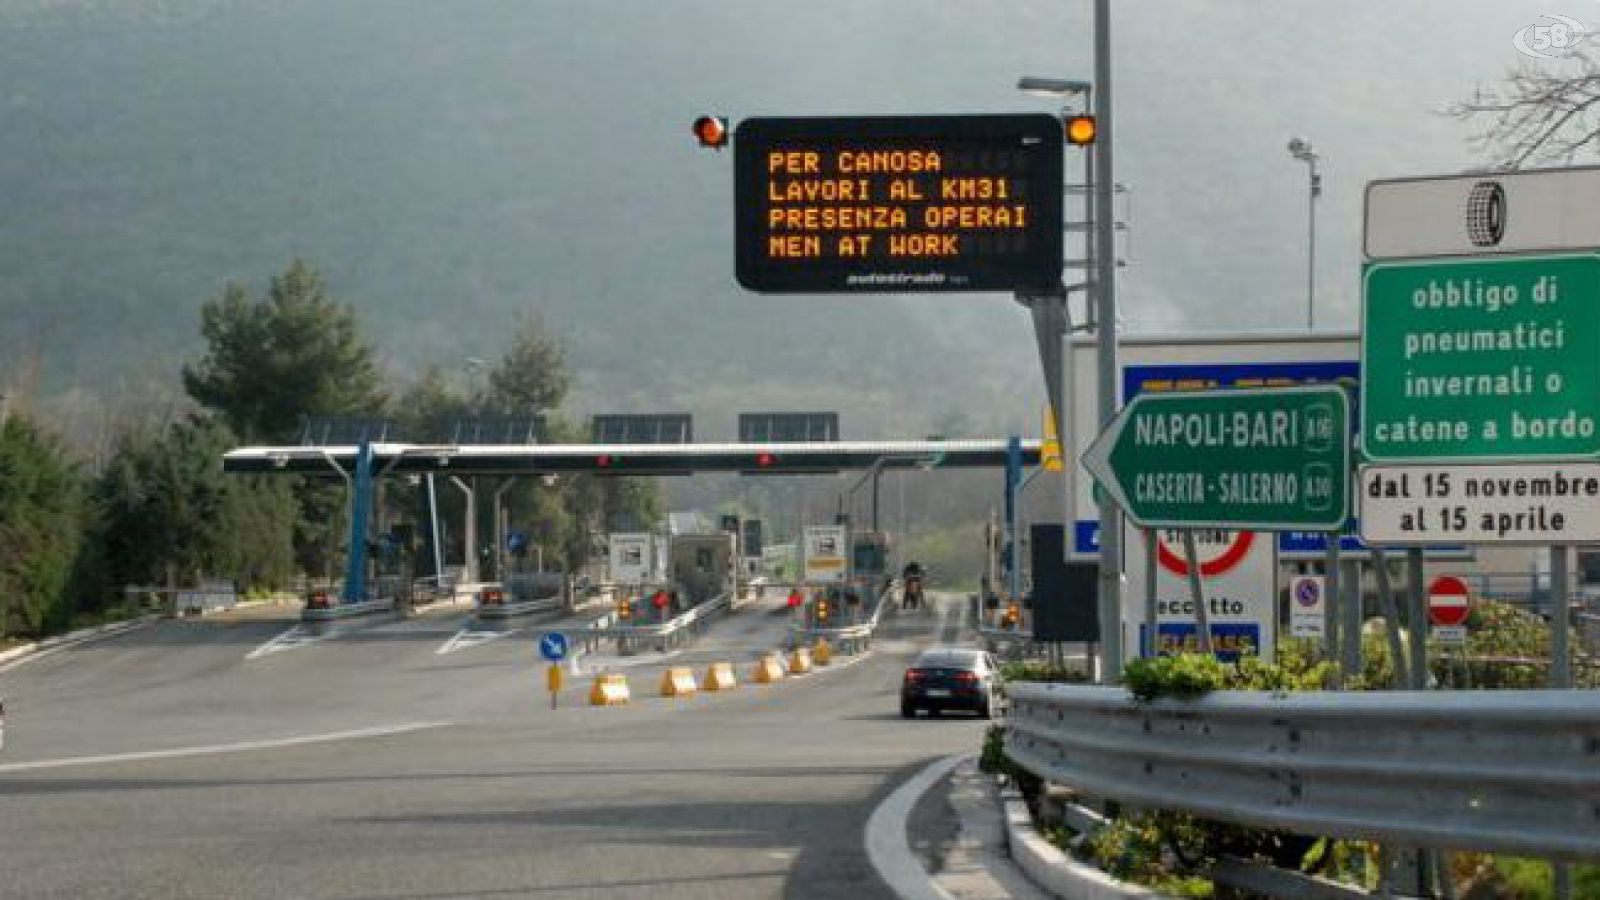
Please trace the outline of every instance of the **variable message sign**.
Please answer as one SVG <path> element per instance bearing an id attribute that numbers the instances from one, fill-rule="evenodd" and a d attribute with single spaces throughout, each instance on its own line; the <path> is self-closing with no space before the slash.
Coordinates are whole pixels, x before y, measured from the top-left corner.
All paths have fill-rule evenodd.
<path id="1" fill-rule="evenodd" d="M 1563 544 L 1600 542 L 1600 463 L 1543 464 L 1366 466 L 1361 471 L 1358 490 L 1362 538 L 1372 544 L 1417 545 L 1444 542 L 1466 544 Z"/>
<path id="2" fill-rule="evenodd" d="M 1063 242 L 1063 133 L 1061 120 L 1047 114 L 919 117 L 763 118 L 743 120 L 735 131 L 736 276 L 742 287 L 759 292 L 860 292 L 1019 291 L 1059 289 Z"/>
<path id="3" fill-rule="evenodd" d="M 1600 455 L 1600 257 L 1588 254 L 1370 264 L 1365 272 L 1362 333 L 1362 448 L 1368 458 L 1379 461 L 1511 461 Z"/>
<path id="4" fill-rule="evenodd" d="M 1336 386 L 1311 386 L 1261 390 L 1203 391 L 1140 395 L 1128 405 L 1083 456 L 1083 465 L 1140 527 L 1201 527 L 1270 530 L 1337 530 L 1348 518 L 1349 406 L 1344 390 Z"/>

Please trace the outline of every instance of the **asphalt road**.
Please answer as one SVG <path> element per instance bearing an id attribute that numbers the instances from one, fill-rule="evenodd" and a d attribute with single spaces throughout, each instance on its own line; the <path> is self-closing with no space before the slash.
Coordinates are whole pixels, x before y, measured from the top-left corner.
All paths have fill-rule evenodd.
<path id="1" fill-rule="evenodd" d="M 0 775 L 0 897 L 258 897 L 399 898 L 511 897 L 858 898 L 888 895 L 866 859 L 862 829 L 872 810 L 896 785 L 936 758 L 978 749 L 983 723 L 963 718 L 900 720 L 896 695 L 901 669 L 921 645 L 962 639 L 961 603 L 945 597 L 938 613 L 888 618 L 875 652 L 864 660 L 770 687 L 744 683 L 734 692 L 675 701 L 653 697 L 663 664 L 733 659 L 747 676 L 749 658 L 782 640 L 785 618 L 770 602 L 721 622 L 699 645 L 671 659 L 595 657 L 584 667 L 626 666 L 637 699 L 625 708 L 581 706 L 588 679 L 575 679 L 551 711 L 530 634 L 516 633 L 444 651 L 468 624 L 462 611 L 444 611 L 401 622 L 360 623 L 323 637 L 283 642 L 294 622 L 259 616 L 232 622 L 169 622 L 0 673 L 8 720 Z M 82 760 L 86 757 L 169 751 L 186 755 Z M 338 736 L 355 729 L 378 729 L 372 736 Z"/>

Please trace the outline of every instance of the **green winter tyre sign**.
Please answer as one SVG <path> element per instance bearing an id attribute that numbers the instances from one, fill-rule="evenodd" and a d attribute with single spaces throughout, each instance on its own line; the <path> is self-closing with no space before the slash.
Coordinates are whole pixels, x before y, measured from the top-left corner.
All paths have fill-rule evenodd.
<path id="1" fill-rule="evenodd" d="M 1600 257 L 1589 253 L 1490 259 L 1423 261 L 1369 264 L 1364 273 L 1362 340 L 1362 450 L 1367 458 L 1380 461 L 1513 461 L 1600 456 Z"/>

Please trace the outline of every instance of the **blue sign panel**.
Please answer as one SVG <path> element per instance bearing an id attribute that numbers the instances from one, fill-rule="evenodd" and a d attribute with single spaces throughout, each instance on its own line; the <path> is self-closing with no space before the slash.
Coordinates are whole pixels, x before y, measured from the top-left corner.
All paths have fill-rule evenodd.
<path id="1" fill-rule="evenodd" d="M 1356 381 L 1359 376 L 1359 361 L 1349 361 L 1155 364 L 1126 366 L 1123 370 L 1123 403 L 1143 393 L 1153 392 L 1274 387 Z M 1280 553 L 1321 553 L 1325 545 L 1321 533 L 1301 533 L 1280 534 Z M 1098 553 L 1098 520 L 1079 520 L 1074 530 L 1074 552 L 1080 554 Z M 1352 526 L 1342 544 L 1349 550 L 1363 549 Z M 1286 540 L 1291 534 L 1300 535 L 1292 550 Z M 1352 401 L 1352 417 L 1360 414 Z M 1357 421 L 1352 432 L 1359 430 Z"/>
<path id="2" fill-rule="evenodd" d="M 1222 662 L 1237 662 L 1242 655 L 1257 656 L 1261 645 L 1261 628 L 1258 624 L 1235 623 L 1211 623 L 1210 628 L 1214 655 Z M 1159 639 L 1155 654 L 1164 656 L 1180 653 L 1199 653 L 1198 628 L 1192 623 L 1161 623 L 1158 627 Z M 1140 625 L 1141 646 L 1145 646 L 1146 626 Z"/>
<path id="3" fill-rule="evenodd" d="M 550 662 L 559 662 L 566 658 L 569 647 L 568 640 L 565 634 L 557 632 L 553 632 L 542 635 L 539 641 L 539 650 L 544 659 Z"/>

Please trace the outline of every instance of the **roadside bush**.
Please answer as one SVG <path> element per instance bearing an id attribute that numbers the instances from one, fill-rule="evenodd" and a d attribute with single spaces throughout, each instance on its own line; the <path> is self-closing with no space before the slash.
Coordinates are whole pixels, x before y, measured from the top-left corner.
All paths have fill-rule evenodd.
<path id="1" fill-rule="evenodd" d="M 1089 679 L 1088 673 L 1081 669 L 1060 667 L 1042 660 L 1021 660 L 1001 663 L 1000 674 L 1005 682 L 1020 681 L 1059 683 L 1087 683 Z"/>
<path id="2" fill-rule="evenodd" d="M 1225 687 L 1229 681 L 1226 666 L 1213 656 L 1205 654 L 1177 654 L 1132 660 L 1126 666 L 1123 677 L 1124 683 L 1137 701 L 1147 703 L 1159 698 L 1191 699 Z"/>
<path id="3" fill-rule="evenodd" d="M 1040 792 L 1042 785 L 1041 779 L 1020 766 L 1006 754 L 1004 747 L 1005 727 L 1000 724 L 993 724 L 986 730 L 979 760 L 979 770 L 987 774 L 1004 776 L 1013 784 L 1031 805 Z"/>

